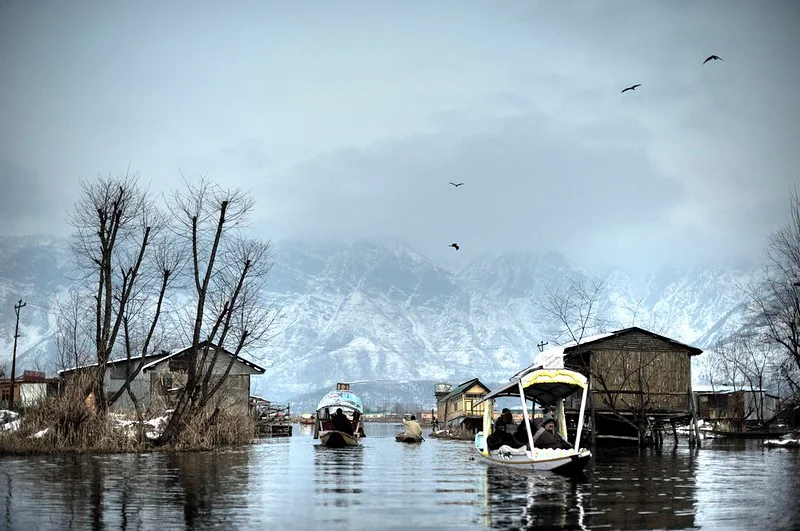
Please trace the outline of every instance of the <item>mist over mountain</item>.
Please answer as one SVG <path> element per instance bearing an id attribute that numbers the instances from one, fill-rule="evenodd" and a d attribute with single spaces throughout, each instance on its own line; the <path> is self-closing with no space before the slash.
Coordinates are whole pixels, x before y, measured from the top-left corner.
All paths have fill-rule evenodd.
<path id="1" fill-rule="evenodd" d="M 704 349 L 736 328 L 742 317 L 745 297 L 742 290 L 759 272 L 758 268 L 696 268 L 689 270 L 666 269 L 646 275 L 631 275 L 618 268 L 597 279 L 556 253 L 530 254 L 509 252 L 487 255 L 456 270 L 431 261 L 401 241 L 315 244 L 294 241 L 275 244 L 276 262 L 266 286 L 265 299 L 281 311 L 268 346 L 245 355 L 268 369 L 265 375 L 253 378 L 253 392 L 274 401 L 293 402 L 293 409 L 311 410 L 322 393 L 339 381 L 358 382 L 366 404 L 390 408 L 397 404 L 433 405 L 433 383 L 441 381 L 455 384 L 477 376 L 486 384 L 501 382 L 534 360 L 540 342 L 557 345 L 560 326 L 542 306 L 549 292 L 565 290 L 569 277 L 603 282 L 596 312 L 606 330 L 636 325 Z M 0 237 L 0 367 L 10 370 L 15 318 L 13 306 L 21 299 L 27 303 L 21 311 L 19 343 L 17 349 L 17 375 L 30 368 L 54 373 L 58 368 L 54 339 L 57 300 L 78 278 L 65 239 L 42 237 Z"/>

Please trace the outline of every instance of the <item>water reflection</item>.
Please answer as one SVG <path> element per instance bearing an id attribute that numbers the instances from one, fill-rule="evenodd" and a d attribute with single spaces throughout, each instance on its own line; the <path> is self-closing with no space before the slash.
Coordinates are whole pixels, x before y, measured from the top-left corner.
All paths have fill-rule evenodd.
<path id="1" fill-rule="evenodd" d="M 592 502 L 586 514 L 587 523 L 593 525 L 609 525 L 613 528 L 623 529 L 685 529 L 695 527 L 696 450 L 674 449 L 662 452 L 655 449 L 624 448 L 620 449 L 606 449 L 598 452 L 592 479 L 591 498 Z"/>
<path id="2" fill-rule="evenodd" d="M 587 495 L 589 482 L 587 477 L 572 479 L 554 474 L 545 474 L 514 470 L 494 465 L 484 465 L 483 481 L 484 517 L 484 526 L 497 528 L 552 529 L 586 529 L 584 522 L 584 499 Z"/>
<path id="3" fill-rule="evenodd" d="M 709 444 L 699 451 L 681 447 L 675 450 L 599 449 L 583 478 L 573 480 L 554 474 L 533 474 L 485 464 L 473 457 L 471 442 L 429 439 L 419 446 L 394 442 L 395 425 L 371 427 L 361 447 L 327 449 L 308 436 L 269 439 L 252 446 L 204 453 L 48 456 L 24 458 L 0 457 L 0 496 L 5 508 L 0 520 L 1 529 L 312 529 L 403 529 L 414 528 L 447 529 L 521 528 L 530 529 L 793 529 L 799 516 L 795 496 L 800 487 L 800 455 L 797 451 L 765 450 L 750 443 Z"/>
<path id="4" fill-rule="evenodd" d="M 361 494 L 363 480 L 362 473 L 364 465 L 363 460 L 364 449 L 361 445 L 341 448 L 329 448 L 322 445 L 314 445 L 315 490 L 319 494 Z M 339 497 L 336 502 L 337 506 L 347 506 L 349 497 Z M 327 495 L 322 498 L 327 500 Z"/>
<path id="5" fill-rule="evenodd" d="M 212 521 L 217 522 L 224 521 L 232 506 L 247 507 L 247 500 L 250 466 L 250 453 L 247 448 L 213 453 L 213 459 L 207 452 L 172 454 L 165 455 L 167 470 L 174 472 L 166 475 L 168 491 L 179 491 L 180 495 L 174 502 L 179 505 L 183 512 L 184 522 L 188 528 L 194 528 L 197 523 Z"/>

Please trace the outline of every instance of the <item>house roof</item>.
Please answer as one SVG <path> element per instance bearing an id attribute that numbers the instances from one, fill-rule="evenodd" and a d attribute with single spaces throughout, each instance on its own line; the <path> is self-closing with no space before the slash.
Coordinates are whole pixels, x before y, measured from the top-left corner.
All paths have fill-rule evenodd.
<path id="1" fill-rule="evenodd" d="M 142 367 L 142 372 L 146 372 L 153 369 L 156 365 L 173 358 L 178 357 L 190 351 L 192 347 L 190 346 L 175 351 L 154 361 L 148 363 Z M 235 356 L 236 360 L 253 369 L 257 372 L 261 374 L 265 373 L 265 369 L 246 359 L 240 356 L 236 356 L 231 352 L 212 343 L 208 348 L 219 350 L 231 357 Z M 201 348 L 205 347 L 205 343 L 201 343 Z"/>
<path id="2" fill-rule="evenodd" d="M 662 335 L 637 327 L 627 328 L 607 333 L 603 333 L 582 338 L 579 343 L 575 341 L 571 341 L 563 345 L 554 347 L 546 350 L 538 354 L 532 366 L 537 366 L 543 357 L 549 355 L 564 355 L 584 348 L 589 345 L 599 343 L 609 338 L 624 335 L 633 332 L 639 332 L 662 340 L 687 350 L 690 356 L 697 355 L 703 353 L 702 349 L 688 345 Z"/>
<path id="3" fill-rule="evenodd" d="M 460 384 L 446 395 L 442 397 L 439 401 L 445 401 L 453 397 L 463 393 L 475 384 L 479 384 L 488 390 L 488 387 L 481 383 L 478 378 L 474 378 L 461 384 Z"/>
<path id="4" fill-rule="evenodd" d="M 143 357 L 139 356 L 130 358 L 130 361 L 139 361 L 143 359 L 147 362 L 164 357 L 170 354 L 165 351 L 163 351 L 157 354 L 151 354 Z M 94 363 L 60 370 L 56 373 L 60 375 L 88 368 L 98 367 L 98 363 Z M 127 357 L 119 359 L 108 360 L 107 365 L 112 365 L 128 361 Z"/>
<path id="5" fill-rule="evenodd" d="M 750 392 L 755 393 L 762 393 L 767 396 L 778 398 L 776 395 L 774 395 L 763 389 L 751 388 L 743 384 L 737 385 L 720 385 L 700 384 L 693 384 L 692 392 L 699 394 L 713 394 L 718 395 L 738 393 L 739 392 L 746 393 Z"/>

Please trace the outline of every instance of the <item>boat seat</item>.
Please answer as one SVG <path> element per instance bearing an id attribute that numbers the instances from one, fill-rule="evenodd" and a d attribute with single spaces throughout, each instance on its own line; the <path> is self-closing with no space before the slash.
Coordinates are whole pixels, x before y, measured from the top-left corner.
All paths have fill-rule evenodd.
<path id="1" fill-rule="evenodd" d="M 322 431 L 330 431 L 334 429 L 333 424 L 331 421 L 325 421 L 321 422 Z"/>

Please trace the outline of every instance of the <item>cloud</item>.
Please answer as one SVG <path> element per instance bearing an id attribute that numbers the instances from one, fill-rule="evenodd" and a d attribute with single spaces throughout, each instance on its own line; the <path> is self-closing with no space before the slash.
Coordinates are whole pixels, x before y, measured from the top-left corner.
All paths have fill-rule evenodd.
<path id="1" fill-rule="evenodd" d="M 226 186 L 237 185 L 254 191 L 260 235 L 316 238 L 402 237 L 422 251 L 459 261 L 492 249 L 560 250 L 585 267 L 614 263 L 638 268 L 758 257 L 770 232 L 786 218 L 786 192 L 797 179 L 800 153 L 794 145 L 800 133 L 800 57 L 795 53 L 800 10 L 792 2 L 776 2 L 768 11 L 748 1 L 730 1 L 721 6 L 689 1 L 651 3 L 599 0 L 591 2 L 521 2 L 492 6 L 457 3 L 336 3 L 306 12 L 276 3 L 242 2 L 238 10 L 176 2 L 153 9 L 130 4 L 97 8 L 12 4 L 0 20 L 0 80 L 0 144 L 4 158 L 0 175 L 7 187 L 5 233 L 23 233 L 50 227 L 61 231 L 81 178 L 124 172 L 128 165 L 157 191 L 180 185 L 180 174 L 205 174 Z M 458 255 L 445 247 L 454 239 L 463 245 Z M 639 90 L 620 95 L 622 87 L 641 82 Z M 701 64 L 713 52 L 726 61 Z M 456 191 L 446 182 L 455 179 L 468 183 Z"/>
<path id="2" fill-rule="evenodd" d="M 66 234 L 61 230 L 63 217 L 58 213 L 64 208 L 64 191 L 55 180 L 20 166 L 0 153 L 0 234 L 6 235 L 23 233 Z"/>
<path id="3" fill-rule="evenodd" d="M 441 254 L 452 240 L 461 243 L 464 257 L 506 249 L 538 250 L 557 249 L 572 257 L 596 263 L 635 260 L 646 232 L 652 234 L 684 196 L 682 187 L 666 177 L 645 155 L 643 136 L 628 128 L 596 145 L 582 140 L 587 134 L 535 112 L 483 122 L 484 127 L 464 131 L 456 120 L 451 130 L 384 143 L 367 150 L 347 149 L 314 159 L 290 172 L 275 192 L 289 201 L 263 225 L 293 237 L 352 238 L 391 235 L 427 252 Z M 447 181 L 464 181 L 466 185 L 455 190 Z"/>

